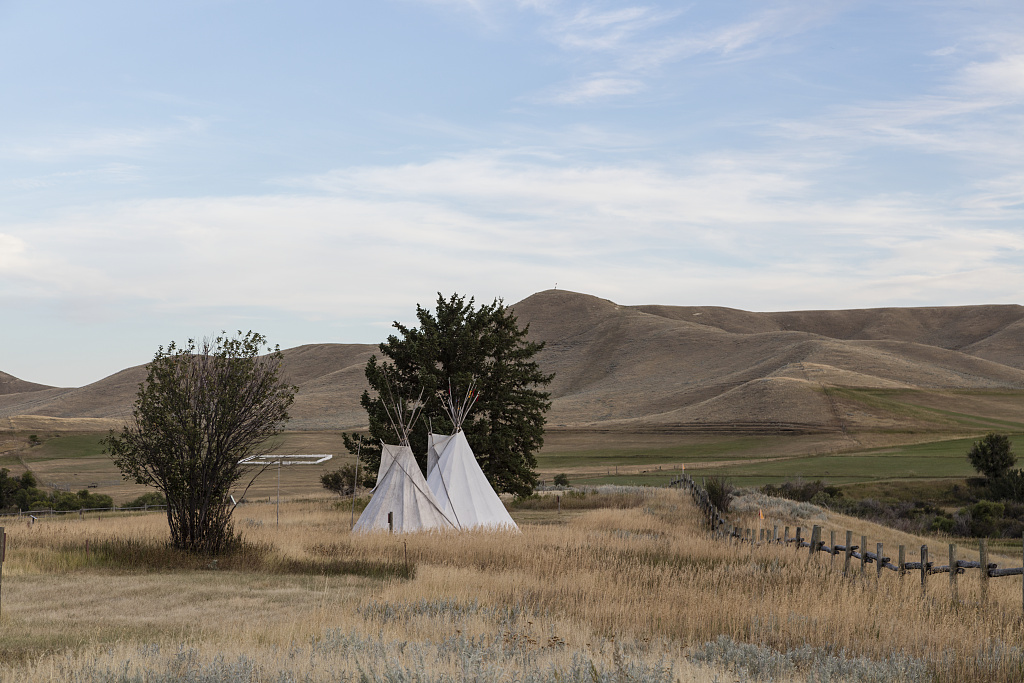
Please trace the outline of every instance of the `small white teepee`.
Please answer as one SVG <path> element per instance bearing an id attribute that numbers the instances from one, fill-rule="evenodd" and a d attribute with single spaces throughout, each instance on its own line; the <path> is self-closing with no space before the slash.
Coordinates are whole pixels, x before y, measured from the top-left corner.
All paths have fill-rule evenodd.
<path id="1" fill-rule="evenodd" d="M 430 445 L 440 449 L 438 464 L 429 472 L 427 483 L 439 502 L 442 511 L 462 529 L 481 527 L 496 529 L 519 529 L 516 525 L 481 469 L 462 429 L 462 424 L 477 397 L 472 387 L 461 405 L 456 406 L 450 389 L 448 411 L 457 432 L 447 437 L 431 434 Z"/>
<path id="2" fill-rule="evenodd" d="M 404 446 L 383 445 L 382 462 L 386 456 L 390 463 L 383 476 L 379 478 L 370 501 L 353 528 L 353 532 L 385 531 L 389 529 L 388 512 L 392 513 L 393 531 L 398 532 L 411 532 L 435 529 L 458 529 L 457 524 L 443 510 L 438 500 L 430 490 L 416 462 L 410 447 Z"/>
<path id="3" fill-rule="evenodd" d="M 414 407 L 406 420 L 406 409 L 404 401 L 398 400 L 391 407 L 385 402 L 392 424 L 402 443 L 398 446 L 383 444 L 378 479 L 370 501 L 353 528 L 353 532 L 366 532 L 392 529 L 396 532 L 410 532 L 435 529 L 458 529 L 458 525 L 442 508 L 427 484 L 409 446 L 408 436 L 416 419 L 421 404 Z M 391 512 L 392 524 L 389 528 L 388 517 Z"/>

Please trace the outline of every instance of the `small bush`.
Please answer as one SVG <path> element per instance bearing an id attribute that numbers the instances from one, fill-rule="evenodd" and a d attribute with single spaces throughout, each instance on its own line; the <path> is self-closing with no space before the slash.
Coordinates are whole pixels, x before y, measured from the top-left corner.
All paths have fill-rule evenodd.
<path id="1" fill-rule="evenodd" d="M 566 487 L 570 486 L 570 481 L 566 473 L 560 473 L 562 474 L 555 475 L 553 479 L 553 484 L 556 486 L 562 486 Z"/>
<path id="2" fill-rule="evenodd" d="M 354 492 L 354 482 L 357 475 L 355 463 L 350 463 L 342 466 L 336 470 L 322 474 L 320 480 L 324 488 L 341 496 L 351 496 Z M 359 468 L 359 483 L 365 488 L 373 487 L 375 481 L 375 475 L 366 468 Z"/>
<path id="3" fill-rule="evenodd" d="M 728 512 L 732 501 L 735 488 L 731 482 L 725 477 L 714 476 L 707 479 L 705 483 L 705 487 L 711 502 L 722 513 Z"/>
<path id="4" fill-rule="evenodd" d="M 785 498 L 800 502 L 812 502 L 818 505 L 830 505 L 836 500 L 843 497 L 842 491 L 839 487 L 826 485 L 822 480 L 807 482 L 796 480 L 784 482 L 778 485 L 766 485 L 761 489 L 766 495 Z"/>
<path id="5" fill-rule="evenodd" d="M 135 499 L 124 504 L 123 507 L 141 507 L 159 505 L 166 505 L 166 500 L 163 494 L 155 491 L 151 491 L 144 494 Z"/>

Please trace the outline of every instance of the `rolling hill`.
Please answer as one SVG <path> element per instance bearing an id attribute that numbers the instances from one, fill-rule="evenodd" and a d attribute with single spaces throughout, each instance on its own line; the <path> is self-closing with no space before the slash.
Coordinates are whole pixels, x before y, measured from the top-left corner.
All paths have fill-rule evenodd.
<path id="1" fill-rule="evenodd" d="M 547 344 L 537 359 L 546 371 L 555 373 L 549 422 L 551 428 L 645 430 L 790 432 L 898 429 L 940 425 L 962 405 L 1013 417 L 1013 407 L 1024 392 L 1024 306 L 1008 305 L 758 313 L 718 307 L 626 306 L 575 292 L 548 290 L 513 305 L 521 323 L 530 323 L 530 338 Z M 348 429 L 362 425 L 365 417 L 357 401 L 365 386 L 363 367 L 377 346 L 361 344 L 312 344 L 285 350 L 285 374 L 300 387 L 289 428 L 307 430 Z M 19 416 L 121 420 L 128 414 L 144 369 L 138 365 L 81 388 L 46 388 L 0 373 L 0 420 L 17 421 Z M 910 410 L 885 396 L 918 395 L 917 404 L 931 406 Z M 1010 402 L 990 399 L 1005 394 Z"/>

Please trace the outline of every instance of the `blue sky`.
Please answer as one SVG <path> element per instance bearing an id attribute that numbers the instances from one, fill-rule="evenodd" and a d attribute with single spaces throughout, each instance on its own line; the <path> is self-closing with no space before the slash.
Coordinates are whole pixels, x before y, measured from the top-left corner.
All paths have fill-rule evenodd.
<path id="1" fill-rule="evenodd" d="M 983 2 L 701 1 L 688 3 L 569 0 L 376 0 L 368 2 L 241 0 L 116 1 L 0 0 L 0 370 L 32 381 L 75 387 L 150 358 L 158 345 L 228 329 L 259 329 L 283 347 L 320 342 L 376 342 L 440 290 L 514 302 L 553 285 L 633 304 L 721 305 L 756 311 L 1024 302 L 1024 8 L 1019 0 Z"/>

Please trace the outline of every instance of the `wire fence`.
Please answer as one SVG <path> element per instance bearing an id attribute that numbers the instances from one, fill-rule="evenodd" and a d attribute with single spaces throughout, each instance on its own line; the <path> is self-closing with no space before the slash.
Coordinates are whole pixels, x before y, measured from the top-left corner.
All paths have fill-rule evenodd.
<path id="1" fill-rule="evenodd" d="M 13 512 L 0 513 L 0 518 L 23 518 L 27 517 L 34 519 L 45 517 L 72 515 L 78 515 L 83 518 L 86 513 L 115 513 L 142 512 L 166 510 L 167 506 L 163 504 L 155 504 L 132 507 L 123 507 L 115 506 L 99 508 L 82 508 L 71 510 L 43 509 Z"/>
<path id="2" fill-rule="evenodd" d="M 807 547 L 810 558 L 817 553 L 829 554 L 832 565 L 841 556 L 843 576 L 868 575 L 871 563 L 877 579 L 886 569 L 901 577 L 919 573 L 922 589 L 927 590 L 929 576 L 947 573 L 953 600 L 957 600 L 958 576 L 972 569 L 979 570 L 980 588 L 983 601 L 987 600 L 989 579 L 1024 575 L 1024 567 L 1001 567 L 989 561 L 987 539 L 979 539 L 979 561 L 958 559 L 956 544 L 948 544 L 948 564 L 942 565 L 932 562 L 928 545 L 920 545 L 918 560 L 908 560 L 906 545 L 899 545 L 896 564 L 886 555 L 883 543 L 875 543 L 875 552 L 870 552 L 867 537 L 861 534 L 859 544 L 855 544 L 852 530 L 845 530 L 845 543 L 837 543 L 836 531 L 830 531 L 827 544 L 824 540 L 821 525 L 812 525 L 810 538 L 803 537 L 805 527 L 795 527 L 795 535 L 790 536 L 790 527 L 786 525 L 780 535 L 778 524 L 770 530 L 766 528 L 755 529 L 731 524 L 713 503 L 707 491 L 685 473 L 672 481 L 670 485 L 688 491 L 712 534 L 731 543 L 747 544 L 753 547 L 773 545 L 793 546 L 797 551 Z M 1022 609 L 1024 609 L 1024 584 L 1022 584 Z M 859 568 L 855 566 L 854 559 L 859 563 Z"/>

